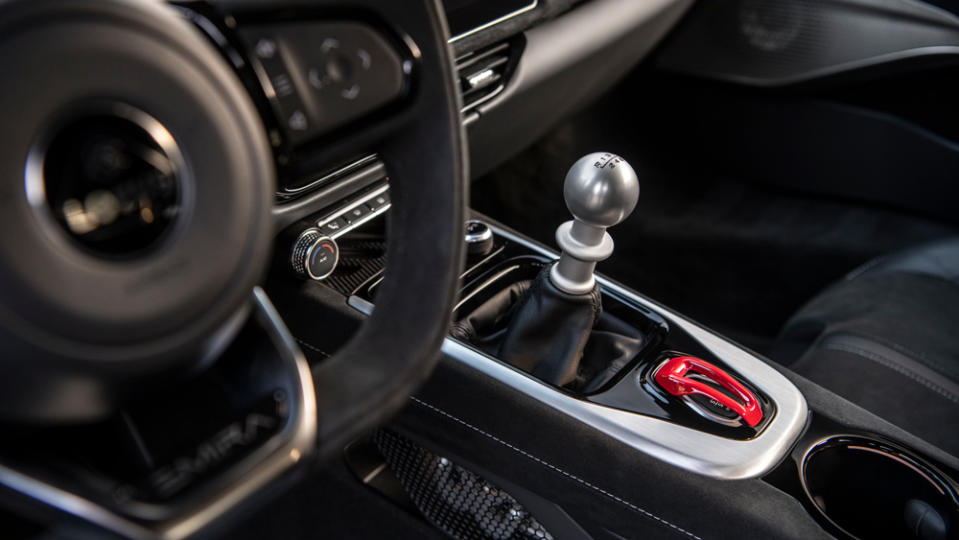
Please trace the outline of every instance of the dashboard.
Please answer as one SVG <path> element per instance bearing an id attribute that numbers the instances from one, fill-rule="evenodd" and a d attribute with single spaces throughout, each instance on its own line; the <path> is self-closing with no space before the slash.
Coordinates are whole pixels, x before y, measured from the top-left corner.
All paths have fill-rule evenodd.
<path id="1" fill-rule="evenodd" d="M 476 179 L 539 138 L 564 117 L 591 103 L 641 61 L 692 4 L 692 0 L 651 0 L 643 3 L 630 0 L 445 0 L 444 5 L 451 32 L 450 40 L 462 102 L 461 111 L 469 143 L 471 176 Z M 331 43 L 317 42 L 308 52 L 282 48 L 292 58 L 287 64 L 325 67 L 337 71 L 359 65 L 358 74 L 369 77 L 357 99 L 347 99 L 357 81 L 325 83 L 321 72 L 297 75 L 273 59 L 257 59 L 257 42 L 266 35 L 246 34 L 236 48 L 253 50 L 254 73 L 248 78 L 261 88 L 267 123 L 273 128 L 278 170 L 278 205 L 273 209 L 278 227 L 285 227 L 300 218 L 305 208 L 320 208 L 336 202 L 344 195 L 342 185 L 361 190 L 382 179 L 382 169 L 372 151 L 350 139 L 350 126 L 368 125 L 402 102 L 408 84 L 415 84 L 415 57 L 399 36 L 388 45 L 401 53 L 376 55 L 388 49 L 380 43 L 366 42 L 362 30 L 350 36 L 335 36 L 341 48 L 328 55 Z M 299 108 L 294 97 L 280 99 L 272 79 L 279 76 L 281 89 L 291 85 L 302 96 L 304 116 L 293 116 Z M 310 110 L 326 112 L 337 107 L 344 115 L 319 127 L 312 120 Z M 380 69 L 367 71 L 362 68 L 370 59 L 367 52 Z M 336 53 L 331 65 L 330 54 L 347 51 L 351 46 L 354 51 L 345 57 Z M 373 27 L 389 27 L 389 21 L 373 21 Z M 568 90 L 561 93 L 553 91 L 559 84 Z M 378 95 L 370 95 L 366 88 L 375 88 Z M 291 122 L 303 129 L 295 133 Z"/>
<path id="2" fill-rule="evenodd" d="M 475 33 L 510 18 L 536 8 L 537 0 L 445 0 L 443 3 L 452 38 L 454 41 L 470 34 Z"/>

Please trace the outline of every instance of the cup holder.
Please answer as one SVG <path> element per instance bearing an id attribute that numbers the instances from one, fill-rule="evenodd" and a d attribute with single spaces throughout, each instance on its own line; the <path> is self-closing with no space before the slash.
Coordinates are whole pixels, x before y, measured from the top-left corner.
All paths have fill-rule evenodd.
<path id="1" fill-rule="evenodd" d="M 934 540 L 959 538 L 959 500 L 950 482 L 930 465 L 891 444 L 863 437 L 841 436 L 828 439 L 812 447 L 804 457 L 801 469 L 802 486 L 807 496 L 818 511 L 841 532 L 855 538 L 892 538 Z"/>

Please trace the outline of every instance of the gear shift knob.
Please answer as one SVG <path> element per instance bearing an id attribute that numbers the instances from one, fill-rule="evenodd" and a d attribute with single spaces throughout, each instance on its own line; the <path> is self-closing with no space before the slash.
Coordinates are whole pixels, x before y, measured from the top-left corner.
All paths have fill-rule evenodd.
<path id="1" fill-rule="evenodd" d="M 613 154 L 600 152 L 587 155 L 577 161 L 568 172 L 564 185 L 564 195 L 567 206 L 575 219 L 564 223 L 557 229 L 556 239 L 563 253 L 550 272 L 550 280 L 558 288 L 570 294 L 583 294 L 592 290 L 595 283 L 593 272 L 596 263 L 609 257 L 613 251 L 613 241 L 605 229 L 623 221 L 630 215 L 637 203 L 640 191 L 638 177 L 630 165 L 622 158 Z"/>
<path id="2" fill-rule="evenodd" d="M 570 169 L 566 176 L 564 186 L 564 197 L 567 206 L 576 219 L 588 224 L 601 227 L 611 227 L 621 222 L 629 216 L 637 203 L 640 189 L 637 175 L 629 164 L 618 156 L 608 153 L 592 153 L 578 160 Z"/>

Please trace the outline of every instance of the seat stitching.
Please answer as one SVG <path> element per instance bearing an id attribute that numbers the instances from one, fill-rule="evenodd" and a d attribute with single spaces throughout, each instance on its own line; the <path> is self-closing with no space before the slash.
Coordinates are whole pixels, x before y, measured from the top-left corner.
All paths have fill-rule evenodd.
<path id="1" fill-rule="evenodd" d="M 299 338 L 294 339 L 301 345 L 313 351 L 321 354 L 328 358 L 330 358 L 332 355 L 313 345 Z"/>
<path id="2" fill-rule="evenodd" d="M 592 484 L 541 459 L 455 416 L 415 397 L 411 396 L 411 400 L 476 432 L 510 449 L 599 493 L 630 508 L 639 513 L 679 532 L 697 540 L 702 540 L 700 537 L 609 492 Z"/>
<path id="3" fill-rule="evenodd" d="M 919 354 L 909 348 L 897 343 L 892 342 L 880 337 L 870 336 L 868 339 L 874 340 L 879 343 L 907 356 L 919 363 L 939 372 L 946 378 L 953 379 L 951 375 L 952 369 L 944 363 L 936 358 L 931 357 Z"/>
<path id="4" fill-rule="evenodd" d="M 827 343 L 822 348 L 847 352 L 875 362 L 901 374 L 914 381 L 928 388 L 954 402 L 959 404 L 959 397 L 946 389 L 898 364 L 870 351 L 865 350 L 861 348 L 845 344 Z"/>

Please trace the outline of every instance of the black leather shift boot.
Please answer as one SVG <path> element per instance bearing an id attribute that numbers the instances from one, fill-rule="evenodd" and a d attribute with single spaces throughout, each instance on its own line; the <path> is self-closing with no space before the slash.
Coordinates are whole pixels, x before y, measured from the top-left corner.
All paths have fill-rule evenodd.
<path id="1" fill-rule="evenodd" d="M 574 378 L 592 329 L 602 312 L 601 294 L 598 283 L 589 293 L 581 295 L 571 295 L 556 288 L 549 279 L 547 266 L 537 277 L 528 291 L 513 311 L 497 356 L 502 360 L 527 372 L 548 383 L 561 386 L 571 382 Z"/>
<path id="2" fill-rule="evenodd" d="M 535 279 L 517 282 L 493 295 L 490 299 L 460 317 L 450 330 L 453 336 L 531 374 L 547 383 L 587 393 L 602 386 L 639 353 L 645 341 L 641 332 L 615 317 L 602 314 L 602 301 L 598 284 L 589 294 L 571 296 L 557 288 L 548 280 L 548 267 L 542 270 Z"/>

